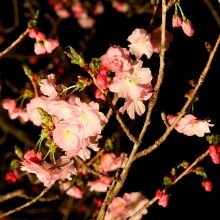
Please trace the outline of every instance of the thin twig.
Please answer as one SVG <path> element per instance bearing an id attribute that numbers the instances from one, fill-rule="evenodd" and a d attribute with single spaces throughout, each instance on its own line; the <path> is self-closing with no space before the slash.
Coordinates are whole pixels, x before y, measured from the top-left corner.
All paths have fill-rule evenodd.
<path id="1" fill-rule="evenodd" d="M 219 28 L 220 28 L 220 16 L 213 6 L 210 0 L 203 0 L 203 1 L 206 5 L 210 11 Z"/>
<path id="2" fill-rule="evenodd" d="M 150 29 L 154 22 L 155 18 L 158 8 L 159 2 L 161 0 L 157 0 L 156 4 L 153 6 L 153 12 L 152 17 L 150 21 L 148 29 Z"/>
<path id="3" fill-rule="evenodd" d="M 3 51 L 1 52 L 0 53 L 0 58 L 5 54 L 7 53 L 17 44 L 28 34 L 30 29 L 28 27 L 13 43 Z"/>
<path id="4" fill-rule="evenodd" d="M 26 195 L 24 190 L 23 189 L 20 189 L 16 190 L 12 192 L 8 193 L 4 195 L 0 195 L 0 203 L 4 202 L 5 201 L 9 200 L 16 197 L 24 198 L 30 200 L 34 199 L 34 197 Z M 54 196 L 47 198 L 39 198 L 38 201 L 45 202 L 47 202 L 59 199 L 59 196 L 58 195 L 54 195 Z"/>
<path id="5" fill-rule="evenodd" d="M 79 157 L 78 156 L 74 156 L 74 159 L 76 159 L 76 161 L 80 163 L 87 171 L 99 177 L 105 177 L 113 180 L 117 182 L 120 182 L 120 180 L 110 176 L 106 175 L 94 170 L 86 165 L 83 160 Z"/>
<path id="6" fill-rule="evenodd" d="M 13 0 L 14 17 L 14 22 L 13 26 L 6 29 L 5 28 L 3 32 L 6 34 L 8 34 L 15 30 L 18 26 L 19 24 L 19 13 L 18 6 L 18 2 L 17 0 Z"/>
<path id="7" fill-rule="evenodd" d="M 148 154 L 154 150 L 162 144 L 166 139 L 175 126 L 179 121 L 181 118 L 185 113 L 187 109 L 187 108 L 195 96 L 199 88 L 202 84 L 210 68 L 211 63 L 213 59 L 217 49 L 220 42 L 220 36 L 219 36 L 216 42 L 215 46 L 213 50 L 210 54 L 209 58 L 205 67 L 201 74 L 197 84 L 191 93 L 190 97 L 188 99 L 182 109 L 173 123 L 170 127 L 166 129 L 165 133 L 152 145 L 148 148 L 143 150 L 136 154 L 136 156 L 134 157 L 134 161 L 135 160 L 140 157 L 144 156 Z"/>
<path id="8" fill-rule="evenodd" d="M 176 184 L 179 180 L 189 173 L 195 165 L 196 165 L 202 160 L 209 154 L 209 150 L 207 150 L 207 151 L 198 157 L 189 167 L 174 180 L 171 184 L 172 185 Z M 135 219 L 133 218 L 140 214 L 147 208 L 151 206 L 157 199 L 155 196 L 153 199 L 152 199 L 141 208 L 133 215 L 128 219 L 130 220 Z"/>
<path id="9" fill-rule="evenodd" d="M 7 212 L 3 213 L 0 214 L 0 218 L 2 218 L 10 215 L 11 214 L 21 210 L 24 208 L 29 206 L 36 202 L 50 189 L 54 184 L 51 184 L 50 186 L 46 188 L 36 197 L 30 201 L 21 206 L 18 207 L 14 209 Z"/>

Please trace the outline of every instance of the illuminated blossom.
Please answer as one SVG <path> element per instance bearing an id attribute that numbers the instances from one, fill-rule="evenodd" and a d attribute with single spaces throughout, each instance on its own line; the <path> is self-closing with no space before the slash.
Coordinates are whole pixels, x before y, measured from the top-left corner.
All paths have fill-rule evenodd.
<path id="1" fill-rule="evenodd" d="M 74 166 L 72 165 L 73 161 L 64 156 L 58 158 L 55 166 L 52 164 L 48 163 L 44 161 L 42 164 L 35 163 L 31 161 L 25 161 L 21 162 L 22 166 L 21 165 L 21 170 L 36 174 L 37 178 L 43 183 L 45 187 L 47 187 L 54 183 L 56 181 L 60 179 L 64 180 L 65 179 L 72 180 L 71 175 L 76 175 L 76 170 Z"/>
<path id="2" fill-rule="evenodd" d="M 60 188 L 62 188 L 66 193 L 68 195 L 75 198 L 80 199 L 83 197 L 83 190 L 80 188 L 76 186 L 71 186 L 69 182 L 64 182 Z"/>
<path id="3" fill-rule="evenodd" d="M 44 46 L 47 52 L 48 53 L 52 53 L 52 52 L 55 48 L 59 46 L 59 44 L 58 40 L 49 39 L 45 39 L 47 40 L 44 40 Z"/>
<path id="4" fill-rule="evenodd" d="M 190 37 L 194 34 L 194 30 L 192 25 L 189 19 L 187 19 L 183 21 L 182 26 L 183 31 L 186 35 Z"/>
<path id="5" fill-rule="evenodd" d="M 42 121 L 39 113 L 38 112 L 37 108 L 40 107 L 43 109 L 45 108 L 46 104 L 46 97 L 42 96 L 43 97 L 38 97 L 31 99 L 29 103 L 26 105 L 27 113 L 28 116 L 30 121 L 32 121 L 34 125 L 39 126 L 41 125 Z"/>
<path id="6" fill-rule="evenodd" d="M 149 68 L 142 68 L 142 61 L 137 61 L 139 62 L 134 62 L 129 72 L 124 72 L 120 74 L 118 74 L 114 77 L 112 82 L 109 88 L 111 92 L 115 92 L 118 93 L 118 96 L 124 98 L 131 98 L 132 100 L 136 100 L 140 98 L 147 85 L 151 83 L 152 77 L 151 72 Z"/>
<path id="7" fill-rule="evenodd" d="M 151 35 L 146 32 L 147 31 L 143 29 L 138 29 L 137 27 L 127 39 L 131 44 L 128 45 L 130 53 L 134 55 L 139 60 L 144 53 L 146 55 L 148 59 L 150 59 L 153 53 L 153 47 L 150 41 Z"/>
<path id="8" fill-rule="evenodd" d="M 112 180 L 109 178 L 105 177 L 101 177 L 93 181 L 88 181 L 88 184 L 86 184 L 90 187 L 90 191 L 105 192 L 106 192 L 108 187 L 109 187 Z"/>
<path id="9" fill-rule="evenodd" d="M 101 63 L 102 61 L 102 66 L 106 67 L 113 72 L 120 72 L 129 71 L 131 68 L 131 61 L 129 56 L 129 52 L 126 48 L 122 48 L 119 46 L 112 46 L 114 47 L 110 47 L 104 55 L 100 57 Z"/>
<path id="10" fill-rule="evenodd" d="M 210 133 L 209 127 L 211 127 L 215 125 L 213 124 L 209 124 L 210 120 L 200 120 L 198 119 L 194 116 L 190 114 L 186 115 L 179 121 L 175 127 L 175 128 L 178 132 L 188 136 L 196 135 L 199 137 L 203 137 L 205 133 Z M 173 123 L 177 116 L 168 114 L 167 118 L 170 125 L 171 124 Z"/>

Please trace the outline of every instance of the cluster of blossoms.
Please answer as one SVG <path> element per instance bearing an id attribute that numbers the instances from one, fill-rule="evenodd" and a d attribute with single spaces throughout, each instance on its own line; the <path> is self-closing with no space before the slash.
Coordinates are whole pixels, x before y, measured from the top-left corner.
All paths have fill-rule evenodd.
<path id="1" fill-rule="evenodd" d="M 59 46 L 59 44 L 58 40 L 48 39 L 46 39 L 45 35 L 41 32 L 36 29 L 37 28 L 31 28 L 29 32 L 29 37 L 37 40 L 34 46 L 34 50 L 35 54 L 39 55 L 42 54 L 48 53 L 52 53 L 52 52 L 55 48 Z"/>
<path id="2" fill-rule="evenodd" d="M 45 161 L 43 161 L 42 153 L 41 152 L 37 153 L 34 152 L 34 150 L 30 150 L 25 153 L 23 162 L 21 162 L 22 166 L 21 165 L 21 170 L 36 174 L 37 178 L 47 187 L 52 184 L 56 181 L 60 179 L 65 179 L 72 180 L 71 175 L 76 175 L 76 169 L 73 165 L 73 161 L 66 157 L 67 156 L 62 156 L 58 158 L 55 165 L 53 164 L 48 163 Z"/>
<path id="3" fill-rule="evenodd" d="M 194 30 L 192 25 L 189 19 L 187 19 L 183 12 L 179 2 L 175 3 L 175 12 L 172 19 L 172 25 L 174 28 L 177 27 L 182 27 L 183 32 L 188 36 L 190 37 L 194 34 Z M 178 11 L 178 7 L 181 13 L 182 18 L 179 16 Z"/>
<path id="4" fill-rule="evenodd" d="M 113 153 L 106 153 L 102 155 L 100 159 L 100 163 L 98 166 L 98 170 L 103 173 L 108 174 L 108 172 L 114 171 L 118 169 L 120 166 L 120 164 L 122 169 L 126 164 L 128 159 L 127 157 L 127 154 L 123 153 L 121 153 L 119 157 L 115 157 L 117 156 Z M 90 191 L 105 192 L 106 192 L 112 181 L 110 178 L 105 177 L 101 177 L 93 181 L 89 181 L 87 185 L 90 187 Z M 122 161 L 122 165 L 121 163 Z"/>
<path id="5" fill-rule="evenodd" d="M 103 89 L 109 87 L 110 91 L 118 94 L 118 97 L 125 98 L 125 102 L 123 107 L 121 107 L 119 111 L 123 114 L 126 110 L 131 119 L 134 119 L 134 115 L 135 111 L 138 115 L 142 115 L 145 111 L 145 106 L 143 103 L 144 100 L 148 100 L 152 94 L 152 88 L 151 83 L 152 77 L 151 72 L 149 68 L 142 68 L 143 61 L 134 61 L 130 59 L 129 52 L 126 48 L 122 48 L 119 46 L 113 46 L 108 49 L 105 55 L 100 57 L 102 67 L 99 69 L 103 71 L 97 76 L 97 82 Z M 107 69 L 115 73 L 115 75 L 109 85 L 106 79 Z"/>
<path id="6" fill-rule="evenodd" d="M 209 127 L 211 127 L 215 125 L 213 124 L 209 124 L 210 120 L 201 120 L 197 119 L 194 115 L 188 114 L 187 114 L 176 124 L 175 128 L 178 132 L 188 136 L 196 135 L 199 137 L 203 137 L 205 133 L 210 133 Z M 167 117 L 168 123 L 171 125 L 175 120 L 177 116 L 178 115 L 173 115 L 169 114 Z"/>
<path id="7" fill-rule="evenodd" d="M 107 220 L 117 219 L 118 220 L 125 220 L 132 216 L 133 215 L 141 208 L 147 203 L 150 201 L 139 192 L 133 192 L 131 193 L 126 193 L 122 196 L 124 197 L 115 197 L 109 206 L 106 214 L 104 219 Z M 142 215 L 148 214 L 147 213 L 147 209 L 144 209 L 140 214 L 133 218 L 134 220 L 138 220 L 142 219 Z"/>
<path id="8" fill-rule="evenodd" d="M 88 29 L 89 29 L 93 27 L 95 23 L 95 20 L 91 17 L 88 14 L 88 10 L 89 10 L 92 15 L 95 16 L 96 16 L 103 13 L 104 11 L 104 7 L 101 1 L 96 2 L 93 6 L 88 9 L 85 8 L 81 2 L 79 1 L 72 3 L 71 1 L 67 0 L 58 1 L 54 0 L 49 0 L 49 4 L 54 6 L 53 7 L 53 8 L 57 15 L 58 16 L 63 19 L 69 18 L 71 15 L 71 11 L 73 15 L 77 20 L 77 21 L 81 28 Z"/>

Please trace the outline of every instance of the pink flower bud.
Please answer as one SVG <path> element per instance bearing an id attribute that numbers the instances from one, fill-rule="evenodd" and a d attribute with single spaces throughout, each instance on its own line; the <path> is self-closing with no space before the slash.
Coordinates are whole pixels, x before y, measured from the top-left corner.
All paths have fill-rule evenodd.
<path id="1" fill-rule="evenodd" d="M 46 39 L 48 40 L 44 40 L 44 45 L 46 49 L 47 53 L 51 53 L 55 48 L 59 46 L 59 42 L 56 40 L 50 39 Z"/>
<path id="2" fill-rule="evenodd" d="M 178 27 L 182 26 L 182 21 L 181 17 L 177 14 L 174 14 L 172 19 L 172 23 L 173 29 L 174 27 Z"/>
<path id="3" fill-rule="evenodd" d="M 39 31 L 36 36 L 36 38 L 38 41 L 42 41 L 46 39 L 45 35 L 41 32 Z"/>
<path id="4" fill-rule="evenodd" d="M 220 157 L 217 153 L 217 155 L 213 157 L 210 158 L 212 158 L 212 162 L 215 164 L 219 164 L 220 162 Z"/>
<path id="5" fill-rule="evenodd" d="M 41 152 L 37 152 L 37 153 L 33 150 L 29 150 L 25 153 L 24 158 L 26 161 L 30 161 L 36 163 L 41 163 L 43 159 L 43 156 Z"/>
<path id="6" fill-rule="evenodd" d="M 106 76 L 108 72 L 108 71 L 107 67 L 101 66 L 100 67 L 100 74 Z"/>
<path id="7" fill-rule="evenodd" d="M 34 46 L 34 51 L 36 55 L 45 54 L 47 51 L 45 47 L 42 43 L 38 42 L 36 42 Z"/>
<path id="8" fill-rule="evenodd" d="M 217 149 L 214 145 L 210 145 L 209 148 L 209 155 L 212 157 L 214 157 L 218 154 Z"/>
<path id="9" fill-rule="evenodd" d="M 166 193 L 166 195 L 163 195 L 161 199 L 158 201 L 158 205 L 159 205 L 165 208 L 168 204 L 169 197 Z"/>
<path id="10" fill-rule="evenodd" d="M 33 29 L 30 29 L 29 33 L 29 37 L 34 39 L 34 37 L 35 39 L 38 33 L 38 30 L 35 28 L 31 28 Z"/>
<path id="11" fill-rule="evenodd" d="M 159 200 L 162 198 L 163 194 L 162 190 L 158 189 L 156 193 L 156 198 Z"/>
<path id="12" fill-rule="evenodd" d="M 94 202 L 98 208 L 101 207 L 102 204 L 104 200 L 101 198 L 94 198 Z"/>
<path id="13" fill-rule="evenodd" d="M 109 88 L 108 87 L 108 82 L 105 75 L 99 74 L 98 73 L 97 80 L 97 84 L 103 89 Z"/>
<path id="14" fill-rule="evenodd" d="M 10 171 L 6 174 L 5 179 L 6 180 L 10 182 L 10 183 L 14 183 L 18 181 L 17 180 L 13 172 L 11 171 Z"/>
<path id="15" fill-rule="evenodd" d="M 205 180 L 207 181 L 203 181 L 202 184 L 205 189 L 207 192 L 211 192 L 212 190 L 212 182 L 209 180 Z"/>
<path id="16" fill-rule="evenodd" d="M 194 34 L 194 30 L 192 25 L 189 19 L 187 19 L 183 21 L 182 26 L 183 31 L 186 35 L 190 37 Z"/>

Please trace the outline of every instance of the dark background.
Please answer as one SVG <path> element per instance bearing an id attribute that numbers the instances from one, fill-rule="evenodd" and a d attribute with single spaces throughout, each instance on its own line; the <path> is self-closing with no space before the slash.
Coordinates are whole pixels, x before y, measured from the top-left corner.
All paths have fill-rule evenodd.
<path id="1" fill-rule="evenodd" d="M 167 13 L 167 30 L 173 33 L 174 39 L 165 55 L 166 64 L 165 75 L 157 103 L 154 109 L 151 122 L 139 150 L 146 148 L 151 145 L 164 133 L 165 127 L 159 113 L 163 110 L 168 114 L 175 114 L 180 111 L 186 100 L 183 95 L 192 88 L 188 83 L 190 79 L 198 79 L 207 62 L 209 54 L 205 47 L 203 42 L 209 42 L 214 46 L 219 33 L 219 29 L 211 13 L 203 1 L 198 0 L 190 1 L 180 1 L 185 14 L 191 21 L 196 33 L 191 37 L 186 36 L 180 27 L 173 29 L 171 20 L 174 10 L 173 6 Z M 51 55 L 39 56 L 38 63 L 31 68 L 36 72 L 56 73 L 57 69 L 47 67 L 54 57 L 63 57 L 62 53 L 69 44 L 79 51 L 83 49 L 85 57 L 88 62 L 94 57 L 99 57 L 104 54 L 110 45 L 119 45 L 126 48 L 129 42 L 125 41 L 135 28 L 141 28 L 148 29 L 151 14 L 134 14 L 128 19 L 125 14 L 116 12 L 111 6 L 111 2 L 104 2 L 105 12 L 97 17 L 96 30 L 91 39 L 82 46 L 79 42 L 86 35 L 91 34 L 90 30 L 82 30 L 73 17 L 61 21 L 53 38 L 59 37 L 61 47 Z M 169 173 L 172 167 L 176 166 L 184 160 L 191 162 L 207 150 L 209 145 L 205 138 L 200 138 L 196 136 L 188 137 L 178 133 L 174 130 L 163 144 L 149 155 L 141 158 L 134 162 L 124 186 L 119 194 L 120 197 L 126 192 L 140 191 L 149 199 L 153 198 L 157 189 L 161 186 L 163 177 Z M 213 183 L 213 192 L 206 192 L 202 186 L 202 177 L 192 174 L 187 175 L 169 190 L 170 196 L 168 207 L 164 208 L 154 204 L 148 210 L 148 214 L 142 219 L 158 219 L 162 217 L 166 219 L 197 219 L 202 218 L 213 219 L 219 216 L 220 176 L 219 165 L 213 164 L 209 155 L 199 165 L 206 169 L 208 177 Z M 34 57 L 33 48 L 34 40 L 27 38 L 14 49 L 0 60 L 0 70 L 2 86 L 1 99 L 8 97 L 15 98 L 19 97 L 8 86 L 6 81 L 10 81 L 16 88 L 20 89 L 25 86 L 26 78 L 21 67 L 22 63 L 28 63 L 29 58 Z M 199 90 L 200 101 L 195 103 L 195 116 L 200 119 L 210 118 L 215 126 L 210 129 L 212 134 L 219 134 L 220 129 L 219 108 L 219 78 L 220 69 L 219 64 L 220 50 L 218 50 L 205 81 Z M 0 146 L 1 154 L 1 184 L 0 193 L 3 194 L 17 188 L 30 186 L 26 182 L 19 185 L 5 184 L 4 177 L 11 159 L 15 157 L 13 153 L 13 144 L 18 144 L 23 150 L 28 148 L 14 136 L 10 134 L 5 142 Z M 58 213 L 54 217 L 55 206 L 57 211 L 62 201 L 47 203 L 39 202 L 32 206 L 38 211 L 45 206 L 54 211 L 49 211 L 43 214 L 37 211 L 38 215 L 27 215 L 28 211 L 14 214 L 7 219 L 47 219 L 63 219 Z M 11 33 L 4 35 L 5 39 L 4 43 L 0 44 L 0 52 L 13 42 L 26 28 L 28 19 L 25 15 L 27 11 L 23 4 L 27 1 L 19 1 L 19 26 Z M 8 120 L 6 112 L 1 110 L 1 121 L 6 120 L 4 125 L 27 133 L 31 141 L 36 143 L 40 130 L 30 123 L 21 126 L 17 120 L 13 121 Z M 58 19 L 51 6 L 47 6 L 47 1 L 41 0 L 35 8 L 41 6 L 38 28 L 48 36 L 51 32 L 51 24 L 44 16 L 47 11 L 54 19 Z M 12 25 L 14 20 L 12 6 L 12 2 L 1 0 L 0 5 L 0 22 L 6 28 Z M 57 77 L 70 85 L 76 74 L 85 74 L 81 69 L 72 65 L 67 58 L 64 63 L 65 75 Z M 159 54 L 154 54 L 149 61 L 143 55 L 144 66 L 151 69 L 152 75 L 156 77 L 159 67 Z M 138 117 L 134 124 L 125 113 L 123 117 L 127 124 L 132 124 L 131 131 L 137 137 L 143 125 L 144 116 Z M 6 211 L 27 201 L 22 199 L 13 199 L 1 204 L 1 210 Z M 120 136 L 121 150 L 129 153 L 133 146 L 126 136 Z M 114 117 L 104 131 L 105 138 L 117 129 Z M 216 0 L 211 0 L 212 4 L 220 16 L 220 3 Z M 154 28 L 160 26 L 161 18 L 157 15 Z M 93 98 L 92 92 L 88 90 L 89 97 Z M 70 215 L 70 219 L 77 218 Z M 4 131 L 2 124 L 0 129 Z M 102 109 L 105 113 L 107 108 Z"/>

